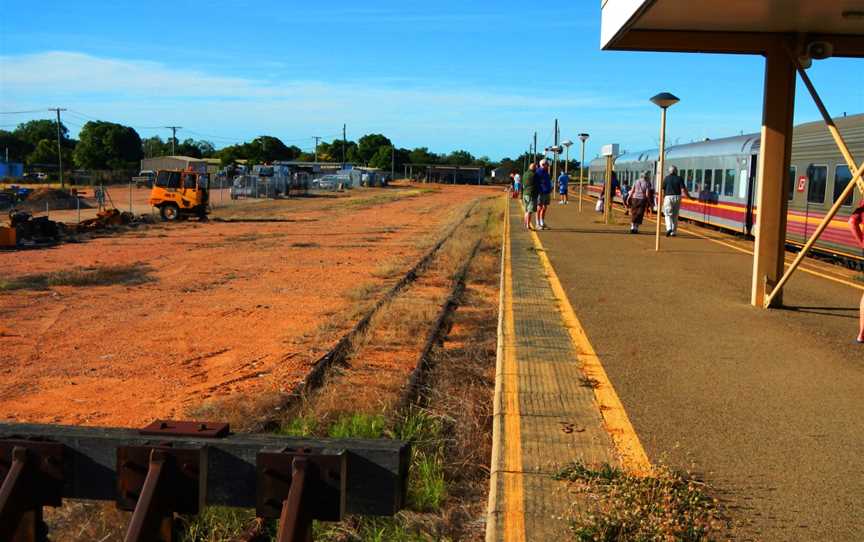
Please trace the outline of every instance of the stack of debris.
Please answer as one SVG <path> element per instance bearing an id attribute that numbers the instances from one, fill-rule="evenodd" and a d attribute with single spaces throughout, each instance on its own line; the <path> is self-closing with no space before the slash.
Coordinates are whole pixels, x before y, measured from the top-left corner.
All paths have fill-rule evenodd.
<path id="1" fill-rule="evenodd" d="M 125 212 L 115 209 L 108 209 L 98 212 L 96 217 L 82 221 L 73 227 L 75 232 L 79 232 L 99 230 L 112 226 L 128 225 L 136 221 L 135 215 L 129 212 Z"/>
<path id="2" fill-rule="evenodd" d="M 13 210 L 9 212 L 10 227 L 0 227 L 0 248 L 13 248 L 23 246 L 33 247 L 56 244 L 66 231 L 63 224 L 51 220 L 46 217 L 33 217 L 31 213 L 25 211 Z"/>

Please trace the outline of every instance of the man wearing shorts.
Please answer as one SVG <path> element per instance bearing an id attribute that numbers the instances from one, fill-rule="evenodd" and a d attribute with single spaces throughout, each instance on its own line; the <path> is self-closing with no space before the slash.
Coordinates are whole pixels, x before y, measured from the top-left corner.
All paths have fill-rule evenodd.
<path id="1" fill-rule="evenodd" d="M 568 196 L 569 176 L 565 170 L 558 178 L 558 184 L 559 204 L 565 205 L 568 204 Z"/>
<path id="2" fill-rule="evenodd" d="M 549 204 L 551 203 L 551 193 L 553 188 L 552 183 L 551 176 L 548 171 L 548 161 L 544 158 L 540 163 L 540 167 L 536 169 L 535 178 L 535 184 L 537 188 L 537 229 L 548 229 L 545 219 Z"/>
<path id="3" fill-rule="evenodd" d="M 524 225 L 526 229 L 532 229 L 531 222 L 531 215 L 537 211 L 536 167 L 536 163 L 531 163 L 529 169 L 521 179 L 522 191 L 522 199 L 525 210 L 524 221 Z"/>

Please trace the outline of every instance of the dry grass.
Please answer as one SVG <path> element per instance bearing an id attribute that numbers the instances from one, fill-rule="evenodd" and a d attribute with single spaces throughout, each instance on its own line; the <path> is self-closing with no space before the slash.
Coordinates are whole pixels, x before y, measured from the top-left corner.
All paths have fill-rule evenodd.
<path id="1" fill-rule="evenodd" d="M 579 541 L 633 542 L 647 540 L 673 540 L 685 542 L 698 542 L 722 539 L 727 526 L 719 511 L 717 501 L 709 496 L 709 487 L 687 475 L 661 466 L 656 468 L 649 476 L 637 476 L 608 465 L 593 467 L 577 462 L 560 471 L 555 478 L 568 481 L 580 497 L 570 522 L 572 538 Z"/>
<path id="2" fill-rule="evenodd" d="M 137 285 L 156 280 L 151 277 L 152 267 L 139 262 L 134 264 L 98 267 L 82 267 L 45 273 L 33 274 L 7 279 L 0 279 L 0 291 L 29 290 L 45 290 L 52 287 L 63 286 L 83 287 L 94 286 L 107 286 L 119 284 L 128 285 Z"/>

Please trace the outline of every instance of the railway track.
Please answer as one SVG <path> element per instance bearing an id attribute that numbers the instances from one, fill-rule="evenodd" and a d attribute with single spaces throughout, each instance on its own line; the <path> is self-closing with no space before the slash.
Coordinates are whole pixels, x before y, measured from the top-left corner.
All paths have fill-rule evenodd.
<path id="1" fill-rule="evenodd" d="M 311 369 L 303 380 L 297 383 L 280 406 L 280 411 L 274 411 L 268 419 L 264 421 L 264 430 L 272 430 L 278 428 L 277 415 L 298 405 L 309 393 L 323 385 L 328 370 L 335 365 L 344 363 L 351 352 L 354 340 L 368 330 L 374 318 L 384 306 L 394 300 L 409 286 L 415 281 L 444 246 L 474 212 L 481 200 L 479 197 L 473 201 L 460 219 L 451 225 L 439 239 L 391 288 L 387 290 L 351 329 L 341 336 L 334 346 L 318 358 L 313 364 Z M 461 283 L 460 290 L 464 288 L 464 277 L 471 259 L 459 271 L 457 283 Z M 451 299 L 455 305 L 452 292 L 445 305 L 450 307 Z M 443 317 L 440 323 L 436 322 L 436 329 L 443 325 Z M 476 251 L 476 246 L 472 251 L 472 258 Z M 454 284 L 455 289 L 459 284 Z"/>

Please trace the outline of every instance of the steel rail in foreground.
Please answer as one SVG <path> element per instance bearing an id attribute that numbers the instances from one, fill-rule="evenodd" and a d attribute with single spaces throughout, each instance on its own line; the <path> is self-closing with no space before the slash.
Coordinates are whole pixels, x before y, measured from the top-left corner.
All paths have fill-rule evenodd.
<path id="1" fill-rule="evenodd" d="M 864 162 L 859 167 L 854 159 L 845 141 L 809 77 L 798 59 L 792 52 L 788 51 L 790 57 L 822 116 L 827 127 L 850 170 L 854 175 L 843 191 L 823 218 L 814 232 L 798 253 L 793 261 L 785 271 L 774 287 L 765 297 L 762 304 L 766 308 L 771 307 L 774 299 L 782 292 L 783 288 L 813 247 L 816 242 L 842 207 L 843 203 L 852 193 L 857 186 L 864 195 L 864 180 L 862 176 L 864 172 Z"/>
<path id="2" fill-rule="evenodd" d="M 458 301 L 465 289 L 467 274 L 483 239 L 478 239 L 474 244 L 467 259 L 458 272 L 452 283 L 451 291 L 441 307 L 434 323 L 427 336 L 424 346 L 419 355 L 415 367 L 411 373 L 401 401 L 401 408 L 406 408 L 421 398 L 421 388 L 428 370 L 431 366 L 430 356 L 433 349 L 440 341 L 447 319 L 458 304 Z"/>
<path id="3" fill-rule="evenodd" d="M 47 540 L 41 521 L 43 506 L 60 507 L 64 498 L 116 501 L 118 508 L 134 511 L 125 538 L 126 542 L 172 541 L 172 521 L 175 514 L 196 514 L 206 505 L 255 508 L 258 518 L 283 518 L 279 541 L 309 541 L 311 520 L 338 521 L 347 513 L 366 515 L 393 515 L 404 505 L 410 449 L 406 443 L 397 440 L 301 439 L 265 434 L 230 435 L 226 424 L 217 425 L 221 430 L 211 431 L 215 424 L 191 422 L 160 422 L 140 430 L 129 429 L 0 423 L 0 541 L 29 542 Z"/>

